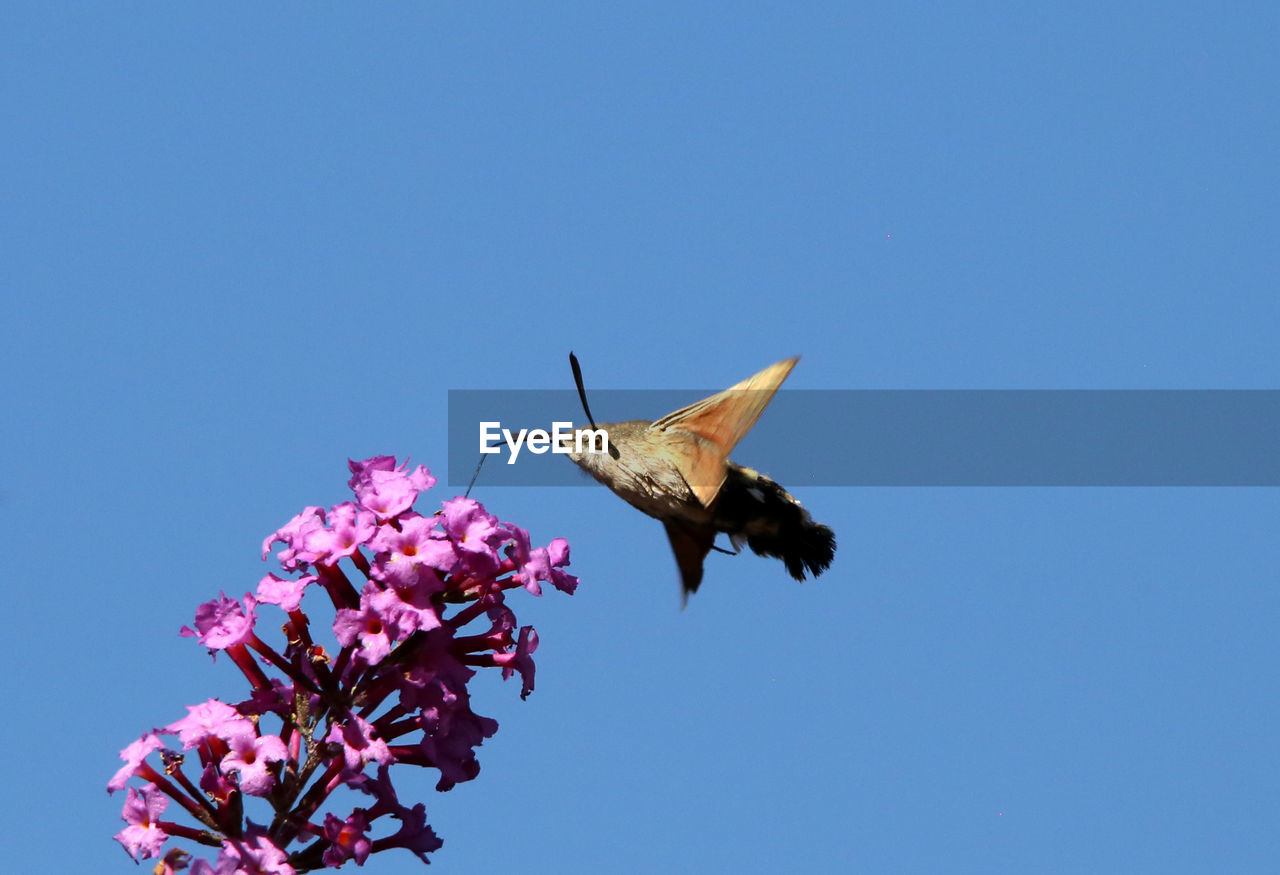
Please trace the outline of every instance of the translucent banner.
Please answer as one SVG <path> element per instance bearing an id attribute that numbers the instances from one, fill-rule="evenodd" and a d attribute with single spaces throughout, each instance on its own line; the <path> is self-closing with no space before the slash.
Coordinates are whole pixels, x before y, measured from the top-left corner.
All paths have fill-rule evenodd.
<path id="1" fill-rule="evenodd" d="M 754 427 L 731 454 L 732 461 L 760 470 L 788 487 L 819 486 L 1280 486 L 1280 390 L 782 390 L 773 398 Z M 574 390 L 453 390 L 449 392 L 448 484 L 465 488 L 481 456 L 482 435 L 490 450 L 480 480 L 486 487 L 583 485 L 592 482 L 555 444 L 552 433 L 587 426 Z M 642 419 L 652 421 L 717 391 L 593 390 L 589 399 L 598 424 Z"/>

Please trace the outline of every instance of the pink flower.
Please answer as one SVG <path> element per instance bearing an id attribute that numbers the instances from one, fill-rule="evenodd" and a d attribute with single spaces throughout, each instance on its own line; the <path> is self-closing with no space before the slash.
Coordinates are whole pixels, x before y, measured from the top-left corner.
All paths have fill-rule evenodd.
<path id="1" fill-rule="evenodd" d="M 153 784 L 148 783 L 142 787 L 140 792 L 132 787 L 128 788 L 126 800 L 121 815 L 128 825 L 125 829 L 114 836 L 136 860 L 158 856 L 161 846 L 168 837 L 156 822 L 170 802 Z"/>
<path id="2" fill-rule="evenodd" d="M 443 503 L 443 510 L 439 518 L 445 532 L 456 549 L 460 567 L 455 571 L 474 576 L 493 576 L 501 564 L 496 548 L 509 536 L 495 517 L 487 513 L 475 499 L 455 498 Z"/>
<path id="3" fill-rule="evenodd" d="M 134 775 L 138 767 L 150 753 L 163 749 L 164 744 L 154 732 L 147 732 L 139 739 L 129 745 L 120 752 L 120 758 L 125 761 L 126 765 L 120 768 L 107 785 L 108 792 L 112 793 L 125 787 L 129 778 Z"/>
<path id="4" fill-rule="evenodd" d="M 302 596 L 306 587 L 319 579 L 314 575 L 305 575 L 295 580 L 290 580 L 279 577 L 272 572 L 260 580 L 257 590 L 258 603 L 276 604 L 288 612 L 297 611 L 300 607 Z"/>
<path id="5" fill-rule="evenodd" d="M 219 598 L 203 604 L 197 608 L 194 630 L 184 626 L 180 632 L 186 637 L 195 637 L 210 650 L 221 650 L 246 641 L 251 634 L 256 617 L 255 609 L 257 601 L 252 595 L 245 595 L 243 610 L 240 603 L 226 597 L 224 592 Z"/>
<path id="6" fill-rule="evenodd" d="M 507 555 L 517 563 L 520 580 L 527 590 L 536 595 L 543 594 L 538 581 L 551 582 L 557 589 L 572 594 L 577 587 L 578 579 L 560 569 L 569 563 L 569 544 L 564 538 L 556 538 L 545 548 L 532 548 L 527 530 L 506 522 L 505 527 L 510 531 L 512 542 L 506 549 Z"/>
<path id="7" fill-rule="evenodd" d="M 360 546 L 368 542 L 378 529 L 373 514 L 359 508 L 350 501 L 332 507 L 328 516 L 329 528 L 314 528 L 307 532 L 304 541 L 306 554 L 310 557 L 310 561 L 331 564 L 342 558 L 352 556 Z"/>
<path id="8" fill-rule="evenodd" d="M 348 462 L 354 474 L 349 483 L 360 505 L 375 514 L 381 519 L 388 519 L 409 509 L 419 494 L 435 485 L 436 480 L 424 466 L 417 466 L 412 473 L 406 473 L 402 468 L 386 467 L 394 464 L 394 457 L 376 457 L 363 463 Z"/>
<path id="9" fill-rule="evenodd" d="M 226 656 L 251 684 L 249 694 L 233 705 L 213 698 L 188 708 L 186 716 L 143 736 L 120 753 L 125 765 L 107 783 L 110 792 L 127 787 L 134 777 L 149 784 L 130 788 L 123 815 L 127 826 L 115 837 L 134 858 L 159 856 L 167 838 L 223 841 L 216 863 L 191 857 L 183 848 L 170 848 L 155 871 L 171 875 L 189 867 L 191 875 L 288 874 L 366 860 L 374 851 L 403 846 L 422 859 L 442 846 L 421 805 L 401 806 L 389 781 L 389 765 L 429 767 L 439 771 L 439 791 L 479 775 L 478 747 L 498 729 L 497 721 L 474 712 L 468 685 L 478 669 L 500 669 L 504 680 L 520 673 L 522 699 L 533 691 L 537 635 L 530 626 L 520 627 L 505 598 L 520 586 L 539 594 L 545 581 L 571 592 L 577 581 L 561 569 L 568 563 L 568 546 L 560 539 L 535 549 L 525 529 L 501 522 L 477 502 L 462 497 L 444 502 L 440 513 L 425 517 L 412 510 L 413 500 L 436 481 L 422 465 L 409 471 L 388 455 L 350 463 L 355 499 L 329 508 L 309 507 L 263 542 L 263 558 L 278 541 L 284 575 L 267 574 L 241 602 L 224 595 L 198 606 L 193 626 L 181 633 Z M 341 812 L 321 810 L 345 798 L 343 786 L 377 797 L 374 806 Z M 256 826 L 245 817 L 254 797 L 268 796 L 271 827 Z M 288 615 L 282 625 L 266 622 L 261 637 L 256 631 L 259 608 L 276 604 Z M 307 588 L 331 612 L 331 625 L 302 611 Z M 197 823 L 193 826 L 158 819 L 171 799 Z M 482 617 L 490 622 L 485 632 L 463 631 Z M 176 735 L 183 754 L 161 742 L 164 735 Z M 399 830 L 387 835 L 385 817 L 400 821 Z M 276 647 L 269 640 L 277 628 L 284 634 Z M 288 854 L 285 849 L 295 841 L 307 845 Z"/>
<path id="10" fill-rule="evenodd" d="M 349 713 L 345 721 L 334 724 L 324 741 L 337 745 L 341 745 L 347 769 L 351 772 L 360 772 L 372 761 L 386 766 L 395 760 L 385 741 L 378 737 L 374 726 L 353 713 Z"/>
<path id="11" fill-rule="evenodd" d="M 393 471 L 396 467 L 396 459 L 392 456 L 377 456 L 361 461 L 348 460 L 348 465 L 353 474 L 347 484 L 357 498 L 372 488 L 371 484 L 372 472 L 377 471 Z"/>
<path id="12" fill-rule="evenodd" d="M 436 519 L 416 515 L 401 517 L 399 529 L 388 526 L 382 527 L 370 543 L 371 548 L 387 555 L 381 562 L 387 566 L 404 564 L 413 565 L 424 565 L 447 574 L 455 567 L 457 560 L 453 546 L 444 534 L 435 529 Z"/>
<path id="13" fill-rule="evenodd" d="M 361 659 L 368 664 L 378 663 L 389 654 L 392 646 L 404 637 L 394 617 L 384 614 L 375 602 L 380 590 L 371 582 L 362 593 L 358 609 L 340 609 L 337 613 L 333 626 L 334 635 L 343 647 L 358 646 Z"/>
<path id="14" fill-rule="evenodd" d="M 274 735 L 255 736 L 251 734 L 238 734 L 227 739 L 231 750 L 222 760 L 220 764 L 224 772 L 239 773 L 239 788 L 250 795 L 261 796 L 270 791 L 275 784 L 275 778 L 270 769 L 270 765 L 285 760 L 288 756 L 286 747 L 281 739 Z"/>
<path id="15" fill-rule="evenodd" d="M 190 750 L 206 742 L 211 738 L 224 738 L 246 734 L 252 735 L 254 731 L 252 723 L 240 714 L 238 710 L 218 700 L 211 699 L 199 705 L 187 707 L 188 716 L 166 726 L 163 731 L 178 734 L 184 750 Z"/>
<path id="16" fill-rule="evenodd" d="M 432 591 L 428 590 L 429 583 L 413 586 L 394 587 L 384 590 L 372 589 L 367 598 L 368 607 L 380 617 L 384 618 L 405 637 L 410 633 L 421 630 L 428 630 L 439 627 L 442 623 L 439 613 L 440 607 L 431 599 Z M 432 574 L 428 568 L 427 573 Z"/>
<path id="17" fill-rule="evenodd" d="M 314 556 L 305 552 L 304 547 L 307 535 L 311 532 L 324 527 L 324 511 L 318 506 L 308 506 L 288 523 L 263 541 L 261 558 L 266 559 L 272 545 L 277 542 L 283 542 L 287 547 L 279 553 L 278 558 L 284 570 L 293 571 L 314 561 Z"/>
<path id="18" fill-rule="evenodd" d="M 517 672 L 521 675 L 522 683 L 521 698 L 525 700 L 534 688 L 535 666 L 531 655 L 538 647 L 538 637 L 536 631 L 530 626 L 523 626 L 520 631 L 516 649 L 512 652 L 495 654 L 494 662 L 502 668 L 503 679 L 507 679 Z"/>
<path id="19" fill-rule="evenodd" d="M 285 852 L 274 844 L 259 828 L 247 832 L 245 838 L 238 840 L 232 839 L 224 840 L 222 851 L 219 856 L 216 872 L 220 875 L 241 875 L 295 875 L 296 870 L 288 864 Z"/>

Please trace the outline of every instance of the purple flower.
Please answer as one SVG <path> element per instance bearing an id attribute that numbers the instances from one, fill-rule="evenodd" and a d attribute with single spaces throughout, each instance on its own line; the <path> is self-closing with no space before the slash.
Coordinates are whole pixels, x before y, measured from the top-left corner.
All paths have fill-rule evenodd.
<path id="1" fill-rule="evenodd" d="M 367 814 L 358 808 L 344 821 L 331 814 L 326 814 L 324 826 L 324 835 L 331 843 L 323 856 L 324 866 L 338 868 L 348 859 L 354 860 L 358 866 L 362 866 L 370 853 L 372 844 L 366 834 L 369 827 Z"/>
<path id="2" fill-rule="evenodd" d="M 270 713 L 275 713 L 285 720 L 291 720 L 300 695 L 308 708 L 319 707 L 319 698 L 316 693 L 299 690 L 296 685 L 286 683 L 278 678 L 273 678 L 269 687 L 255 687 L 249 698 L 235 705 L 235 710 L 247 718 L 258 717 Z"/>
<path id="3" fill-rule="evenodd" d="M 457 784 L 472 780 L 479 774 L 480 766 L 474 750 L 486 739 L 495 734 L 498 727 L 497 720 L 477 715 L 466 705 L 458 708 L 439 707 L 423 709 L 420 718 L 424 735 L 419 744 L 420 751 L 431 764 L 441 771 L 441 777 L 435 786 L 438 791 L 447 791 Z"/>
<path id="4" fill-rule="evenodd" d="M 209 763 L 203 771 L 199 782 L 199 786 L 206 796 L 222 805 L 226 805 L 233 799 L 238 788 L 227 776 L 221 773 L 215 763 Z"/>
<path id="5" fill-rule="evenodd" d="M 474 714 L 470 707 L 470 699 L 466 684 L 475 673 L 448 651 L 443 628 L 427 635 L 423 660 L 401 678 L 400 702 L 403 707 L 416 709 L 423 736 L 417 747 L 419 755 L 442 772 L 437 790 L 448 790 L 454 785 L 476 778 L 480 768 L 473 749 L 497 731 L 497 721 Z"/>
<path id="6" fill-rule="evenodd" d="M 402 807 L 390 815 L 403 822 L 401 828 L 393 835 L 379 841 L 379 849 L 395 847 L 405 848 L 426 863 L 428 854 L 440 849 L 444 843 L 426 822 L 425 804 L 419 803 L 411 808 Z"/>
<path id="7" fill-rule="evenodd" d="M 410 808 L 401 804 L 389 779 L 387 766 L 379 766 L 376 778 L 366 776 L 357 788 L 376 797 L 377 801 L 367 812 L 370 819 L 389 815 L 401 821 L 402 825 L 396 834 L 377 841 L 378 850 L 394 847 L 405 848 L 420 858 L 425 863 L 430 863 L 426 855 L 437 850 L 444 844 L 426 822 L 425 807 L 421 802 Z"/>

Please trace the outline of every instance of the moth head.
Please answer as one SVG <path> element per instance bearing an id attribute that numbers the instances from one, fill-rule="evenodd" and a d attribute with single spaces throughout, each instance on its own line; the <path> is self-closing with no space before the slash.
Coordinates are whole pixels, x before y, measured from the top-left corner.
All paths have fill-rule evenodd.
<path id="1" fill-rule="evenodd" d="M 651 425 L 646 421 L 638 421 L 578 427 L 563 435 L 559 450 L 580 466 L 588 470 L 602 470 L 621 460 L 629 449 L 635 450 L 637 441 L 643 440 L 643 432 Z"/>

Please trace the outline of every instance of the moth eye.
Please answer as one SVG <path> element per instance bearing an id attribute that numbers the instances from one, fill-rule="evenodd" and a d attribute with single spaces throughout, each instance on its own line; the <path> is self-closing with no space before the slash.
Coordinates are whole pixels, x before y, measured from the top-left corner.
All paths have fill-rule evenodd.
<path id="1" fill-rule="evenodd" d="M 620 454 L 615 445 L 610 443 L 608 450 L 610 455 L 612 459 L 617 460 L 620 458 Z"/>

